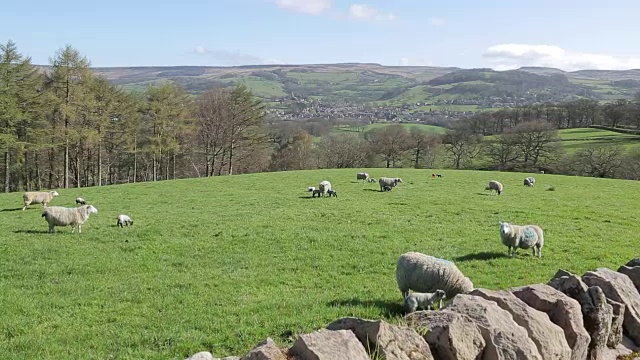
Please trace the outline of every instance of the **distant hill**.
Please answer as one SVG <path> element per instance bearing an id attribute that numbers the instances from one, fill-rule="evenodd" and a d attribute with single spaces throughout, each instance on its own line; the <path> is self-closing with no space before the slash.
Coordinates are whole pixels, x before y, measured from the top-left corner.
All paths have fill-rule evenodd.
<path id="1" fill-rule="evenodd" d="M 589 98 L 603 101 L 621 98 L 630 98 L 640 90 L 640 70 L 615 71 L 587 70 L 568 72 L 553 68 L 535 67 L 524 67 L 517 70 L 499 71 L 488 69 L 463 69 L 454 67 L 386 66 L 376 64 L 349 63 L 345 64 L 273 65 L 226 67 L 189 66 L 93 68 L 95 72 L 126 89 L 141 90 L 148 84 L 172 81 L 183 85 L 190 94 L 197 94 L 212 88 L 229 86 L 243 82 L 258 96 L 268 101 L 285 98 L 297 98 L 320 99 L 326 102 L 336 102 L 367 103 L 393 105 L 422 103 L 435 106 L 446 104 L 486 107 L 549 101 L 564 101 L 581 98 Z"/>

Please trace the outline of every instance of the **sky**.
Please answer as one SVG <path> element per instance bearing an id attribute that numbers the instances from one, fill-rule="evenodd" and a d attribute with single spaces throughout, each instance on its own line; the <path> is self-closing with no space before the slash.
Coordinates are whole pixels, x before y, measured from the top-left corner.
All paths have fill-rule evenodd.
<path id="1" fill-rule="evenodd" d="M 277 64 L 374 63 L 395 66 L 452 66 L 466 68 L 488 67 L 503 70 L 527 66 L 553 67 L 568 71 L 584 69 L 640 69 L 640 3 L 636 0 L 535 0 L 452 0 L 444 1 L 422 0 L 188 0 L 165 2 L 145 0 L 115 0 L 95 2 L 76 0 L 33 0 L 29 1 L 8 1 L 0 6 L 0 44 L 13 39 L 22 55 L 30 56 L 34 64 L 47 64 L 56 51 L 68 44 L 87 57 L 95 67 L 129 66 L 176 66 L 180 65 L 221 66 Z"/>

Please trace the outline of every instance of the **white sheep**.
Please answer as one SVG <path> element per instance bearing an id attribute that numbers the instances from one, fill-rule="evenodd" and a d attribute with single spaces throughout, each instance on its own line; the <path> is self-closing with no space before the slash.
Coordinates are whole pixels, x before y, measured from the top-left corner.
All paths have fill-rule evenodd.
<path id="1" fill-rule="evenodd" d="M 86 205 L 86 201 L 83 198 L 79 197 L 75 199 L 75 201 L 77 205 Z"/>
<path id="2" fill-rule="evenodd" d="M 503 185 L 499 182 L 495 180 L 491 180 L 488 185 L 485 189 L 486 190 L 494 191 L 495 190 L 499 196 L 502 193 L 503 189 Z"/>
<path id="3" fill-rule="evenodd" d="M 42 213 L 49 225 L 49 233 L 55 233 L 55 226 L 72 226 L 72 234 L 75 230 L 75 227 L 78 226 L 78 232 L 81 233 L 81 225 L 86 222 L 92 213 L 96 213 L 99 211 L 92 205 L 84 205 L 74 208 L 68 208 L 59 206 L 45 207 Z"/>
<path id="4" fill-rule="evenodd" d="M 407 295 L 404 300 L 404 305 L 407 313 L 411 313 L 416 311 L 418 309 L 428 310 L 432 310 L 434 304 L 438 301 L 438 308 L 442 308 L 443 299 L 447 298 L 444 290 L 439 289 L 432 293 L 422 293 L 414 292 Z"/>
<path id="5" fill-rule="evenodd" d="M 524 179 L 524 185 L 526 186 L 533 187 L 535 184 L 535 178 L 531 177 L 528 177 Z"/>
<path id="6" fill-rule="evenodd" d="M 58 191 L 52 190 L 54 191 L 45 191 L 25 192 L 23 195 L 23 200 L 24 204 L 23 211 L 31 204 L 43 204 L 44 207 L 46 207 L 48 203 L 52 201 L 53 198 L 59 196 Z"/>
<path id="7" fill-rule="evenodd" d="M 517 248 L 527 249 L 532 248 L 534 257 L 535 256 L 541 257 L 541 252 L 544 242 L 543 230 L 537 225 L 517 225 L 506 222 L 500 222 L 500 236 L 502 243 L 508 247 L 508 256 L 516 256 L 516 252 Z"/>
<path id="8" fill-rule="evenodd" d="M 326 196 L 331 189 L 331 184 L 329 181 L 323 180 L 325 181 L 320 182 L 319 187 L 320 192 L 321 190 L 322 196 Z"/>
<path id="9" fill-rule="evenodd" d="M 357 181 L 361 180 L 365 181 L 369 178 L 369 174 L 365 172 L 359 172 L 361 173 L 357 173 Z"/>
<path id="10" fill-rule="evenodd" d="M 391 178 L 383 177 L 378 180 L 380 187 L 380 191 L 385 191 L 384 189 L 385 185 L 386 185 L 392 188 L 403 182 L 401 178 Z"/>
<path id="11" fill-rule="evenodd" d="M 133 220 L 127 215 L 122 214 L 117 216 L 117 226 L 123 227 L 126 226 L 133 225 Z"/>
<path id="12" fill-rule="evenodd" d="M 398 287 L 402 295 L 402 299 L 406 298 L 410 290 L 418 292 L 434 292 L 439 289 L 444 291 L 449 299 L 460 293 L 466 293 L 473 290 L 473 282 L 461 272 L 453 262 L 417 252 L 408 252 L 399 256 L 396 269 L 396 278 Z"/>

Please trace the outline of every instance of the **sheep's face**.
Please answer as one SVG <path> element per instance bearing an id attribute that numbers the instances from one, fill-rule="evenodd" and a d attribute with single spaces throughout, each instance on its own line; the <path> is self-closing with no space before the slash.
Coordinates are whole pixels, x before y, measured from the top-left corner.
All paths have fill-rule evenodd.
<path id="1" fill-rule="evenodd" d="M 97 208 L 96 208 L 92 205 L 88 205 L 86 208 L 87 212 L 91 214 L 97 214 L 98 212 Z"/>
<path id="2" fill-rule="evenodd" d="M 444 299 L 445 297 L 446 299 L 446 294 L 444 290 L 438 289 L 435 293 L 436 297 Z"/>
<path id="3" fill-rule="evenodd" d="M 54 197 L 59 196 L 58 192 L 56 191 L 50 191 L 51 195 Z"/>
<path id="4" fill-rule="evenodd" d="M 511 231 L 511 227 L 509 223 L 504 222 L 500 222 L 500 230 L 501 234 L 505 234 L 506 235 L 510 233 Z"/>

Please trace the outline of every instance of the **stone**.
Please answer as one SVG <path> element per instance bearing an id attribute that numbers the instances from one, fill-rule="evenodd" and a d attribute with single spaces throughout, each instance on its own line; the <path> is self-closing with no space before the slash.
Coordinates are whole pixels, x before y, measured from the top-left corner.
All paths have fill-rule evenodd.
<path id="1" fill-rule="evenodd" d="M 267 339 L 259 344 L 251 351 L 247 355 L 242 358 L 242 360 L 287 360 L 287 358 L 283 351 L 279 348 L 271 338 L 267 338 Z"/>
<path id="2" fill-rule="evenodd" d="M 494 291 L 485 289 L 476 289 L 469 294 L 480 297 L 495 302 L 499 307 L 509 312 L 512 316 L 514 321 L 525 329 L 535 344 L 539 352 L 543 359 L 563 359 L 570 360 L 572 352 L 564 336 L 564 331 L 558 326 L 551 321 L 546 313 L 534 309 L 518 298 L 510 292 L 505 290 Z"/>
<path id="3" fill-rule="evenodd" d="M 560 269 L 550 281 L 548 285 L 576 300 L 580 304 L 585 328 L 591 338 L 589 349 L 597 349 L 606 347 L 610 335 L 613 312 L 611 305 L 607 303 L 606 298 L 601 288 L 597 287 L 589 287 L 576 275 Z"/>
<path id="4" fill-rule="evenodd" d="M 599 286 L 603 291 L 607 298 L 625 304 L 624 318 L 623 323 L 623 329 L 627 334 L 635 343 L 640 345 L 640 294 L 631 280 L 627 275 L 605 268 L 599 268 L 595 271 L 591 271 L 584 274 L 582 279 L 587 285 L 594 286 Z"/>
<path id="5" fill-rule="evenodd" d="M 628 276 L 631 280 L 638 291 L 640 292 L 640 266 L 621 266 L 617 271 Z"/>
<path id="6" fill-rule="evenodd" d="M 486 343 L 481 335 L 480 331 L 471 318 L 465 315 L 445 310 L 438 311 L 420 311 L 409 314 L 405 318 L 409 326 L 416 328 L 420 333 L 424 332 L 424 338 L 429 345 L 435 358 L 439 360 L 477 360 L 481 359 Z"/>
<path id="7" fill-rule="evenodd" d="M 526 286 L 514 288 L 510 290 L 515 296 L 522 300 L 534 309 L 544 312 L 548 315 L 551 321 L 563 329 L 565 337 L 569 346 L 572 350 L 571 360 L 584 360 L 587 356 L 590 337 L 583 324 L 584 323 L 580 304 L 575 300 L 550 286 L 543 284 L 535 284 Z"/>
<path id="8" fill-rule="evenodd" d="M 210 352 L 206 351 L 202 351 L 195 354 L 186 359 L 189 360 L 214 360 L 214 358 L 212 354 Z"/>
<path id="9" fill-rule="evenodd" d="M 483 359 L 488 360 L 516 359 L 529 360 L 537 359 L 542 360 L 540 355 L 534 342 L 530 339 L 526 330 L 515 322 L 510 313 L 499 307 L 496 303 L 477 296 L 465 294 L 458 294 L 451 301 L 447 303 L 443 309 L 461 314 L 467 315 L 474 321 L 486 343 L 486 345 L 483 355 Z"/>
<path id="10" fill-rule="evenodd" d="M 623 336 L 623 328 L 624 314 L 626 306 L 623 304 L 612 300 L 607 297 L 607 303 L 612 306 L 612 314 L 613 312 L 612 320 L 611 329 L 607 343 L 607 346 L 612 348 L 616 346 L 621 343 Z"/>
<path id="11" fill-rule="evenodd" d="M 374 321 L 350 317 L 346 317 L 335 321 L 327 326 L 327 330 L 348 330 L 352 331 L 367 350 L 371 353 L 375 352 L 382 356 L 385 360 L 434 360 L 430 349 L 425 339 L 417 333 L 414 329 L 407 327 L 396 326 L 380 320 Z"/>
<path id="12" fill-rule="evenodd" d="M 312 333 L 301 335 L 290 349 L 289 354 L 295 356 L 297 360 L 370 360 L 370 359 L 365 349 L 353 332 L 348 330 L 329 330 L 323 329 Z"/>

